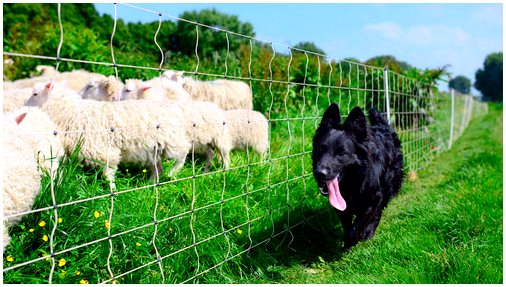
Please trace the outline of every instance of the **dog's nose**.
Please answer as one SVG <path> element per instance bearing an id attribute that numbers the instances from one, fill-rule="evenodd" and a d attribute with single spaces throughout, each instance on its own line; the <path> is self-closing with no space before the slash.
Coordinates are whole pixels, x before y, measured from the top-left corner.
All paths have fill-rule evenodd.
<path id="1" fill-rule="evenodd" d="M 329 172 L 330 171 L 326 168 L 318 167 L 313 172 L 315 176 L 315 177 L 319 178 L 324 179 L 328 176 Z"/>

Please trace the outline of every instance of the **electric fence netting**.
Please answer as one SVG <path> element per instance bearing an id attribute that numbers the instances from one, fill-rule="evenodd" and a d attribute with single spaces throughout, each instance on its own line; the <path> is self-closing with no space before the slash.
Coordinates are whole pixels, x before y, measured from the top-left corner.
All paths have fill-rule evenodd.
<path id="1" fill-rule="evenodd" d="M 121 79 L 125 71 L 146 73 L 155 77 L 168 70 L 184 71 L 184 76 L 200 80 L 233 80 L 245 82 L 252 91 L 253 109 L 262 113 L 268 121 L 269 144 L 267 153 L 260 155 L 247 143 L 245 149 L 231 152 L 229 168 L 224 167 L 222 157 L 216 157 L 208 171 L 197 148 L 193 146 L 182 169 L 173 177 L 158 172 L 161 167 L 155 166 L 155 176 L 151 181 L 143 167 L 126 165 L 119 168 L 116 175 L 116 188 L 103 180 L 100 171 L 83 166 L 76 150 L 63 159 L 57 172 L 43 177 L 41 190 L 31 210 L 5 217 L 25 216 L 19 224 L 8 229 L 12 240 L 4 250 L 4 257 L 10 254 L 12 260 L 3 262 L 3 283 L 158 283 L 243 283 L 258 275 L 256 270 L 249 270 L 244 260 L 254 250 L 260 248 L 292 248 L 292 243 L 297 240 L 294 229 L 301 228 L 312 220 L 329 219 L 332 213 L 325 198 L 320 195 L 312 176 L 312 138 L 326 108 L 333 102 L 338 103 L 343 119 L 356 106 L 377 108 L 397 131 L 401 140 L 405 163 L 405 172 L 408 176 L 425 167 L 437 154 L 447 150 L 464 131 L 471 119 L 487 112 L 487 106 L 468 95 L 440 92 L 432 86 L 383 68 L 337 59 L 324 55 L 264 40 L 128 4 L 114 4 L 114 25 L 111 29 L 110 60 L 92 61 L 62 56 L 60 50 L 66 38 L 60 18 L 65 6 L 58 4 L 60 43 L 55 55 L 33 55 L 14 51 L 4 52 L 4 56 L 50 62 L 58 72 L 61 64 L 102 66 L 110 70 L 109 74 Z M 123 60 L 121 47 L 113 47 L 120 8 L 152 15 L 156 25 L 153 35 L 153 52 L 160 56 L 158 66 L 140 66 Z M 193 62 L 178 63 L 177 54 L 167 53 L 159 41 L 166 21 L 183 21 L 191 25 L 195 43 Z M 107 150 L 113 143 L 114 134 L 140 134 L 159 127 L 131 126 L 123 130 L 108 129 L 58 130 L 53 133 L 62 137 L 71 134 L 108 135 Z M 220 37 L 225 53 L 202 53 L 202 34 L 212 33 Z M 249 137 L 254 126 L 249 118 L 240 123 Z M 155 146 L 152 156 L 156 160 L 162 152 Z M 170 167 L 174 161 L 165 161 L 162 167 Z"/>

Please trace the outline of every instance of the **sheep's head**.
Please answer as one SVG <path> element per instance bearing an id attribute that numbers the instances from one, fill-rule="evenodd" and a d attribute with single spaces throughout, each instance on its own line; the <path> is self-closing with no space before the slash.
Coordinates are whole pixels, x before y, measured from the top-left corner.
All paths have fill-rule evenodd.
<path id="1" fill-rule="evenodd" d="M 99 93 L 99 88 L 100 82 L 105 78 L 103 77 L 94 77 L 92 78 L 91 78 L 87 85 L 81 89 L 79 93 L 82 98 L 85 99 L 96 99 Z"/>
<path id="2" fill-rule="evenodd" d="M 179 84 L 183 84 L 184 82 L 183 71 L 166 70 L 162 75 L 162 77 Z"/>
<path id="3" fill-rule="evenodd" d="M 132 99 L 136 98 L 136 94 L 137 86 L 135 80 L 130 79 L 125 81 L 125 84 L 122 90 L 121 94 L 121 98 L 126 99 Z"/>
<path id="4" fill-rule="evenodd" d="M 55 84 L 51 82 L 47 82 L 49 83 L 39 83 L 35 84 L 34 89 L 33 87 L 32 95 L 27 101 L 25 104 L 27 106 L 41 106 L 48 100 L 50 92 L 54 87 Z"/>
<path id="5" fill-rule="evenodd" d="M 123 99 L 122 96 L 121 85 L 120 81 L 113 76 L 109 76 L 105 81 L 104 85 L 105 91 L 107 98 L 108 101 L 119 101 Z"/>

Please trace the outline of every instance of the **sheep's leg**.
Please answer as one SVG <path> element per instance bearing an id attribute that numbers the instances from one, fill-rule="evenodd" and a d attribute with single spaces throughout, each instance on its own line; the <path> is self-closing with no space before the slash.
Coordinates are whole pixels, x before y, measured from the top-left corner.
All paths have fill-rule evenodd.
<path id="1" fill-rule="evenodd" d="M 114 182 L 115 180 L 115 174 L 117 170 L 117 166 L 106 166 L 103 172 L 105 177 L 109 181 L 109 185 L 111 190 L 116 190 L 116 187 Z"/>
<path id="2" fill-rule="evenodd" d="M 187 154 L 185 154 L 177 158 L 176 159 L 176 163 L 173 165 L 168 173 L 168 177 L 171 178 L 183 167 Z"/>
<path id="3" fill-rule="evenodd" d="M 206 162 L 204 168 L 204 172 L 208 172 L 209 170 L 209 168 L 214 158 L 215 154 L 214 149 L 212 147 L 208 147 L 207 151 Z"/>
<path id="4" fill-rule="evenodd" d="M 151 174 L 150 181 L 157 180 L 155 179 L 160 177 L 158 176 L 161 174 L 163 174 L 164 170 L 160 160 L 158 160 L 158 161 L 152 164 L 151 169 Z"/>
<path id="5" fill-rule="evenodd" d="M 230 151 L 228 150 L 222 150 L 220 151 L 223 162 L 223 165 L 225 169 L 228 169 L 230 166 Z"/>

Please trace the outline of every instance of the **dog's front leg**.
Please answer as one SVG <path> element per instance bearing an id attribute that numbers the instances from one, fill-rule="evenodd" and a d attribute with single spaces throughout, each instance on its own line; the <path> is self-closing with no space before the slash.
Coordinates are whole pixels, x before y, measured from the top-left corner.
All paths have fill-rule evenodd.
<path id="1" fill-rule="evenodd" d="M 363 241 L 368 240 L 374 236 L 376 228 L 378 227 L 382 212 L 386 204 L 383 200 L 383 195 L 379 190 L 375 195 L 374 200 L 370 207 L 364 212 L 362 216 L 358 216 L 355 222 L 356 234 L 358 241 Z"/>
<path id="2" fill-rule="evenodd" d="M 346 212 L 344 212 L 338 211 L 337 213 L 340 219 L 341 225 L 343 229 L 344 235 L 343 239 L 344 243 L 343 251 L 345 251 L 351 247 L 357 244 L 358 241 L 356 240 L 355 231 L 353 227 L 352 219 L 352 215 Z"/>

